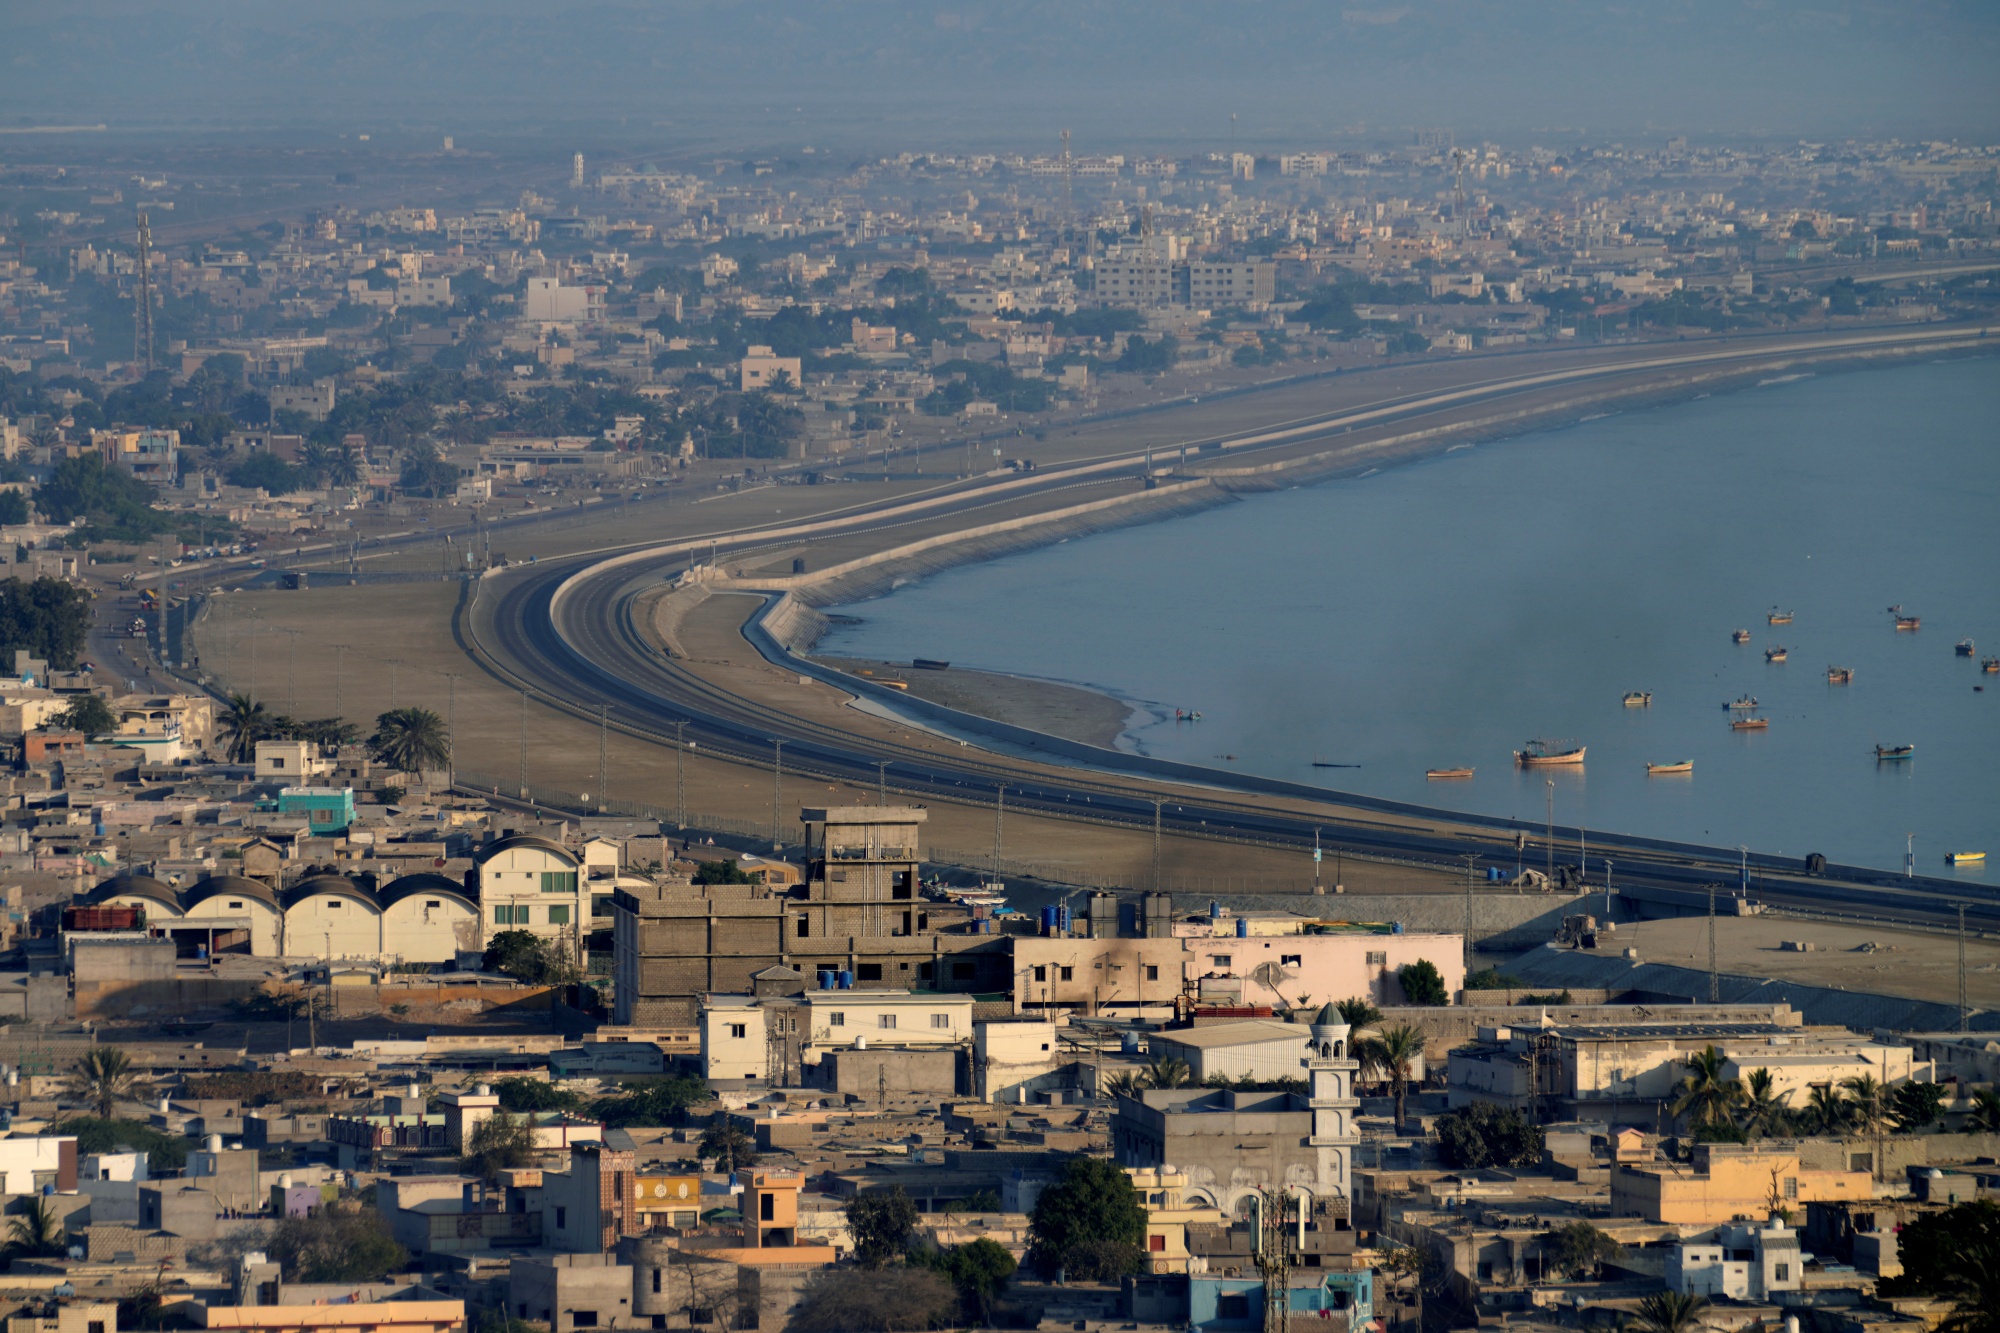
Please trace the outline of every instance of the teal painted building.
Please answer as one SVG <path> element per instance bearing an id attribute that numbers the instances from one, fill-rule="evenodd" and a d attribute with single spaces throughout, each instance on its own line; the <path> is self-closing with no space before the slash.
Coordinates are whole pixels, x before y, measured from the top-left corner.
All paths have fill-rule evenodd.
<path id="1" fill-rule="evenodd" d="M 281 790 L 278 799 L 278 812 L 283 815 L 301 815 L 306 818 L 309 832 L 314 835 L 343 834 L 356 821 L 353 788 L 309 787 L 288 787 Z"/>

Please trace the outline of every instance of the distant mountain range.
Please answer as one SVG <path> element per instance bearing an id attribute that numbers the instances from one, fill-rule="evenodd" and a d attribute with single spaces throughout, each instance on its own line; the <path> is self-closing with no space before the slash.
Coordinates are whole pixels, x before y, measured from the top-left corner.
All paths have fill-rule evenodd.
<path id="1" fill-rule="evenodd" d="M 1990 135 L 2000 114 L 1991 76 L 2000 66 L 2000 7 L 1987 0 L 1316 0 L 972 0 L 950 5 L 850 0 L 100 0 L 39 6 L 16 0 L 0 28 L 0 125 L 83 119 L 125 125 L 506 131 L 598 125 L 610 134 L 671 128 L 707 139 L 921 145 L 1038 139 L 1069 123 L 1086 139 L 1227 142 L 1232 111 L 1245 144 L 1348 130 L 1451 124 L 1466 136 L 1574 126 L 1593 136 L 1647 133 Z"/>

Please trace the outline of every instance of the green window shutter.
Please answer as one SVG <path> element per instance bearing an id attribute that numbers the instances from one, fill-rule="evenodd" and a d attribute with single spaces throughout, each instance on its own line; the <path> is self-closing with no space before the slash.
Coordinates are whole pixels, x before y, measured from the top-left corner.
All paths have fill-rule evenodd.
<path id="1" fill-rule="evenodd" d="M 552 905 L 549 909 L 549 925 L 565 925 L 570 923 L 570 907 L 566 905 Z"/>

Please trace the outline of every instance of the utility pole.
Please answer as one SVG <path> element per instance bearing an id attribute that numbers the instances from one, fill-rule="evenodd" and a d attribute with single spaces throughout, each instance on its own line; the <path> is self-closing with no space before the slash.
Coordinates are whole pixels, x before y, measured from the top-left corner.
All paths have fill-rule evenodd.
<path id="1" fill-rule="evenodd" d="M 878 770 L 878 806 L 886 807 L 886 769 L 892 761 L 878 760 L 875 764 Z"/>
<path id="2" fill-rule="evenodd" d="M 336 663 L 334 687 L 335 703 L 334 715 L 336 719 L 344 718 L 344 660 L 345 644 L 336 644 Z"/>
<path id="3" fill-rule="evenodd" d="M 1003 844 L 1004 795 L 1006 788 L 1004 783 L 997 786 L 996 791 L 995 824 L 992 879 L 997 884 L 1000 880 L 1000 864 L 1002 856 Z"/>
<path id="4" fill-rule="evenodd" d="M 684 740 L 685 720 L 675 722 L 676 732 L 676 827 L 684 829 L 686 825 L 685 775 L 684 766 L 686 749 Z"/>
<path id="5" fill-rule="evenodd" d="M 1716 897 L 1717 885 L 1712 881 L 1708 886 L 1708 941 L 1709 999 L 1711 1004 L 1719 1002 L 1719 979 L 1717 959 L 1716 922 Z"/>
<path id="6" fill-rule="evenodd" d="M 528 719 L 529 697 L 527 689 L 521 691 L 519 780 L 518 787 L 518 796 L 524 800 L 528 798 Z"/>
<path id="7" fill-rule="evenodd" d="M 153 371 L 155 353 L 152 286 L 150 270 L 151 235 L 148 213 L 141 208 L 136 214 L 135 341 L 134 360 L 140 363 L 148 375 Z"/>
<path id="8" fill-rule="evenodd" d="M 774 785 L 772 841 L 773 852 L 782 850 L 782 754 L 783 738 L 775 738 L 774 743 Z"/>
<path id="9" fill-rule="evenodd" d="M 1319 826 L 1314 827 L 1313 870 L 1314 875 L 1313 892 L 1315 896 L 1323 895 L 1324 891 L 1322 880 L 1323 852 Z"/>
<path id="10" fill-rule="evenodd" d="M 1474 954 L 1473 899 L 1474 874 L 1478 853 L 1464 853 L 1461 858 L 1466 862 L 1464 964 L 1468 977 L 1473 970 Z"/>
<path id="11" fill-rule="evenodd" d="M 1152 849 L 1152 889 L 1156 892 L 1161 890 L 1162 867 L 1162 799 L 1156 796 L 1153 800 L 1154 811 Z"/>
<path id="12" fill-rule="evenodd" d="M 600 703 L 600 730 L 598 796 L 597 808 L 600 814 L 608 811 L 608 705 Z"/>
<path id="13" fill-rule="evenodd" d="M 446 745 L 447 749 L 447 785 L 455 785 L 455 706 L 456 682 L 460 673 L 446 673 L 448 685 L 447 720 Z"/>
<path id="14" fill-rule="evenodd" d="M 1546 860 L 1545 871 L 1546 887 L 1553 888 L 1553 808 L 1554 786 L 1553 777 L 1546 780 L 1547 813 L 1546 818 L 1545 845 Z"/>
<path id="15" fill-rule="evenodd" d="M 1061 163 L 1064 181 L 1064 229 L 1066 234 L 1073 234 L 1075 222 L 1073 199 L 1073 162 L 1070 145 L 1071 131 L 1066 128 L 1060 131 L 1061 149 Z"/>
<path id="16" fill-rule="evenodd" d="M 399 668 L 402 663 L 402 659 L 386 659 L 391 668 L 391 711 L 395 710 L 399 705 Z"/>
<path id="17" fill-rule="evenodd" d="M 1969 1030 L 1969 1011 L 1967 989 L 1965 941 L 1965 920 L 1966 904 L 1961 902 L 1956 905 L 1958 922 L 1957 937 L 1957 998 L 1959 1013 L 1959 1032 L 1964 1033 Z"/>

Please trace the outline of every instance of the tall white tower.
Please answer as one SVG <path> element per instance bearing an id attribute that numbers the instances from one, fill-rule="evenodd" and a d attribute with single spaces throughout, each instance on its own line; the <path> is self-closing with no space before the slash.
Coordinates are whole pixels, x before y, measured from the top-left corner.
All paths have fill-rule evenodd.
<path id="1" fill-rule="evenodd" d="M 571 183 L 572 190 L 580 190 L 584 188 L 585 172 L 585 159 L 583 153 L 579 152 L 573 155 Z"/>
<path id="2" fill-rule="evenodd" d="M 1318 1196 L 1351 1198 L 1351 1153 L 1360 1141 L 1353 1121 L 1359 1102 L 1353 1097 L 1353 1082 L 1359 1067 L 1350 1050 L 1351 1029 L 1330 1001 L 1316 1014 L 1310 1026 L 1310 1047 L 1308 1056 L 1309 1102 L 1312 1118 L 1309 1145 L 1315 1152 Z"/>

